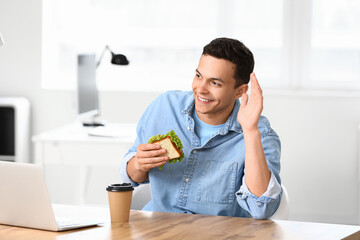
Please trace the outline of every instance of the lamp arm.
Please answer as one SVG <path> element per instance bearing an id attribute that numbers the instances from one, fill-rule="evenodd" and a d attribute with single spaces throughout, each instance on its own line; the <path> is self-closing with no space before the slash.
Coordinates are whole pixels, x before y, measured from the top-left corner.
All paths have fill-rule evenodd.
<path id="1" fill-rule="evenodd" d="M 110 49 L 108 45 L 106 45 L 104 49 L 105 50 L 103 50 L 98 62 L 97 62 L 96 66 L 97 68 L 100 64 L 104 54 L 106 50 L 108 50 L 112 53 L 110 54 L 113 54 L 112 50 Z"/>

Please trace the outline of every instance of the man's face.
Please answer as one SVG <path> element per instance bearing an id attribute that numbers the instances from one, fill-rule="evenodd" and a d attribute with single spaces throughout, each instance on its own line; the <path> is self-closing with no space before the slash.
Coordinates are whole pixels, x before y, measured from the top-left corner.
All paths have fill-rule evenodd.
<path id="1" fill-rule="evenodd" d="M 231 113 L 234 105 L 234 101 L 242 95 L 247 89 L 247 85 L 243 85 L 235 89 L 235 84 L 234 73 L 236 65 L 229 61 L 224 59 L 220 59 L 207 55 L 202 55 L 192 84 L 193 93 L 195 100 L 195 107 L 197 114 L 201 120 L 209 124 L 216 125 L 224 123 Z"/>

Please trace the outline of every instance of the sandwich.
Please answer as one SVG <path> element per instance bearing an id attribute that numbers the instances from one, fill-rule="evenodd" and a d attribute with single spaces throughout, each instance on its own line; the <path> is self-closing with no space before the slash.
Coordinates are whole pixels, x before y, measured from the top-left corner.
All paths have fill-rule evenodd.
<path id="1" fill-rule="evenodd" d="M 181 162 L 184 157 L 185 157 L 182 148 L 184 147 L 183 146 L 180 139 L 179 138 L 173 129 L 166 134 L 162 135 L 156 135 L 152 137 L 148 140 L 148 143 L 160 144 L 161 148 L 168 150 L 166 151 L 168 152 L 163 155 L 169 157 L 169 159 L 168 163 L 172 163 Z M 163 165 L 158 168 L 162 169 L 164 165 Z"/>

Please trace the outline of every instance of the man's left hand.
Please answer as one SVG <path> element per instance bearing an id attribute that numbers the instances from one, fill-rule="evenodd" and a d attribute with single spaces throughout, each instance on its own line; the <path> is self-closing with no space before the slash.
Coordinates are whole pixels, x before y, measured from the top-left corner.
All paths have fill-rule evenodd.
<path id="1" fill-rule="evenodd" d="M 263 101 L 262 90 L 260 86 L 254 73 L 251 73 L 250 78 L 251 83 L 251 87 L 250 100 L 248 94 L 244 93 L 241 97 L 241 105 L 238 113 L 237 118 L 244 132 L 249 131 L 258 130 L 258 124 L 261 113 L 263 109 Z"/>

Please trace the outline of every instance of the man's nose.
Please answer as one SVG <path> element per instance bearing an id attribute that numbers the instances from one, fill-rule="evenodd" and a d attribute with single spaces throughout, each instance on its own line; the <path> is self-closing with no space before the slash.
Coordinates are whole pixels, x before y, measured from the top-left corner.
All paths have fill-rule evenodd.
<path id="1" fill-rule="evenodd" d="M 199 81 L 197 85 L 197 89 L 198 93 L 208 92 L 208 87 L 206 83 L 206 81 Z"/>

